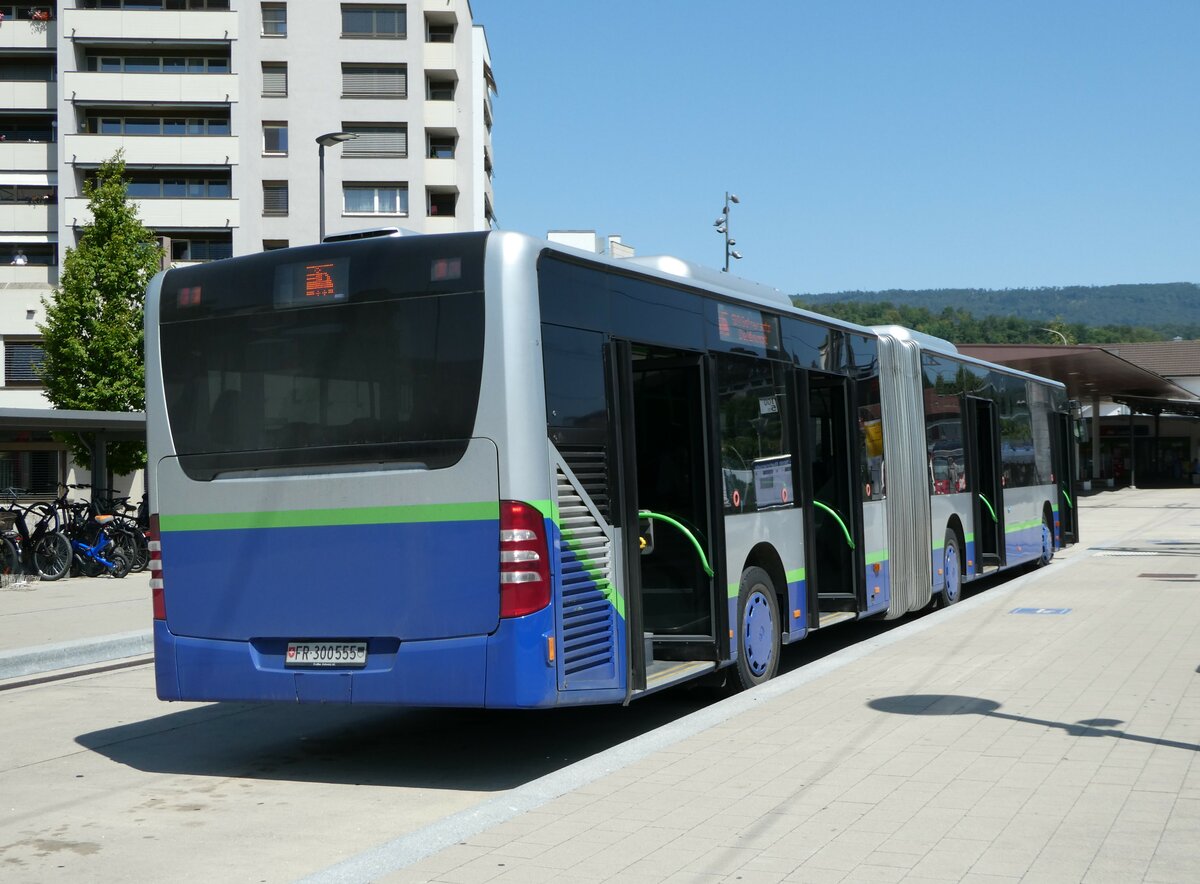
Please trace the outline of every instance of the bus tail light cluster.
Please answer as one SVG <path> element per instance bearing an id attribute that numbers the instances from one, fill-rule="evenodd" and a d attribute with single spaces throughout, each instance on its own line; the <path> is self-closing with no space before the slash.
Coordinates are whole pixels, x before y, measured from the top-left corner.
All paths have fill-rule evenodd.
<path id="1" fill-rule="evenodd" d="M 152 513 L 149 520 L 148 547 L 150 554 L 149 568 L 151 576 L 150 583 L 152 594 L 153 616 L 155 620 L 166 620 L 165 600 L 163 587 L 162 564 L 159 514 Z"/>
<path id="2" fill-rule="evenodd" d="M 551 596 L 548 544 L 543 516 L 535 507 L 521 501 L 500 501 L 500 617 L 505 618 L 518 617 L 540 610 L 549 604 Z"/>

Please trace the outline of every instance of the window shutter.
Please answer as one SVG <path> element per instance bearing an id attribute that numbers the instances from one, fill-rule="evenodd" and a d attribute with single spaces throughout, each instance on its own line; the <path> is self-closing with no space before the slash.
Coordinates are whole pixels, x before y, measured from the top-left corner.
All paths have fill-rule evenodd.
<path id="1" fill-rule="evenodd" d="M 286 183 L 263 183 L 263 212 L 267 215 L 288 215 L 288 187 Z"/>
<path id="2" fill-rule="evenodd" d="M 263 94 L 271 96 L 286 96 L 288 92 L 287 64 L 263 64 L 262 68 L 263 78 Z"/>
<path id="3" fill-rule="evenodd" d="M 407 156 L 407 126 L 369 127 L 350 127 L 346 130 L 355 133 L 358 137 L 343 143 L 343 156 L 348 157 Z"/>
<path id="4" fill-rule="evenodd" d="M 407 97 L 407 74 L 405 65 L 371 66 L 343 65 L 343 94 L 348 95 L 366 96 Z"/>
<path id="5" fill-rule="evenodd" d="M 38 342 L 4 341 L 4 370 L 5 384 L 10 385 L 17 383 L 41 383 L 37 370 L 44 360 L 44 352 L 42 344 Z"/>

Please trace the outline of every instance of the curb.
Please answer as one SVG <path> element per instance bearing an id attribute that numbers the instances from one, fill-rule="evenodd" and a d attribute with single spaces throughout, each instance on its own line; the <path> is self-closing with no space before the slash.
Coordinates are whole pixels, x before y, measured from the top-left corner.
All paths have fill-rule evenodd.
<path id="1" fill-rule="evenodd" d="M 14 651 L 0 652 L 0 680 L 125 658 L 149 654 L 154 650 L 151 629 L 131 632 L 80 640 L 43 645 Z"/>

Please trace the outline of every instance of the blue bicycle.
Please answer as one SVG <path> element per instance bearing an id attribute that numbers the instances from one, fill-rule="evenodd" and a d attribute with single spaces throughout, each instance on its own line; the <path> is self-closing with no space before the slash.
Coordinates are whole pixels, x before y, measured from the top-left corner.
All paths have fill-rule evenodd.
<path id="1" fill-rule="evenodd" d="M 79 502 L 70 505 L 71 517 L 68 533 L 73 551 L 73 571 L 89 577 L 95 577 L 107 573 L 116 578 L 124 578 L 129 572 L 132 564 L 127 552 L 115 539 L 114 516 L 100 513 L 94 503 Z"/>

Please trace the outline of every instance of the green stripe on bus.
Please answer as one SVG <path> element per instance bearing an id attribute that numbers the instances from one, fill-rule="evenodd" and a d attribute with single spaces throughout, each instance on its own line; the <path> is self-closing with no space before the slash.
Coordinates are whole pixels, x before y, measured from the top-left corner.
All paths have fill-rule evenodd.
<path id="1" fill-rule="evenodd" d="M 1042 526 L 1042 518 L 1032 520 L 1010 524 L 1006 524 L 1005 531 L 1006 534 L 1013 533 Z"/>
<path id="2" fill-rule="evenodd" d="M 871 565 L 877 563 L 881 563 L 889 559 L 888 549 L 884 549 L 873 552 L 867 554 L 865 558 L 865 565 Z"/>
<path id="3" fill-rule="evenodd" d="M 806 578 L 806 568 L 800 568 L 798 569 L 786 571 L 785 578 L 788 584 L 804 581 Z"/>
<path id="4" fill-rule="evenodd" d="M 494 520 L 499 519 L 499 503 L 494 501 L 470 503 L 324 509 L 235 513 L 160 515 L 160 526 L 163 531 L 213 531 L 226 530 L 340 526 Z"/>

